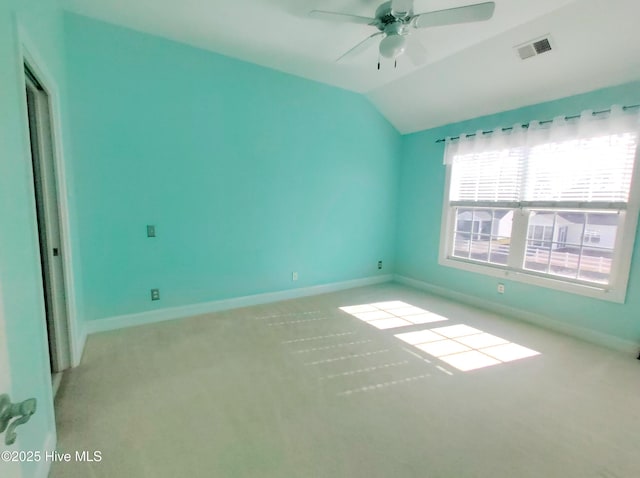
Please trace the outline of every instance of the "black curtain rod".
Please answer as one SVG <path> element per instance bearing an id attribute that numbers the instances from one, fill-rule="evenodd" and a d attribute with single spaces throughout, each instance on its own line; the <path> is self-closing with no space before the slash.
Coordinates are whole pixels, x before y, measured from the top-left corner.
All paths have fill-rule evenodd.
<path id="1" fill-rule="evenodd" d="M 640 104 L 633 105 L 622 106 L 623 111 L 630 109 L 636 108 L 640 108 Z M 591 114 L 595 115 L 607 113 L 611 112 L 611 108 L 599 111 L 595 111 Z M 579 118 L 582 116 L 579 114 L 577 115 L 565 116 L 565 120 L 569 120 Z M 539 121 L 539 124 L 546 124 L 551 123 L 555 120 L 551 119 L 549 120 Z M 483 130 L 482 133 L 483 135 L 492 133 L 496 130 Z M 447 138 L 443 138 L 436 140 L 436 144 L 437 143 L 445 142 Z M 513 129 L 513 127 L 506 127 L 501 129 L 501 131 L 508 131 Z M 467 137 L 474 137 L 478 133 L 466 134 Z M 530 123 L 525 123 L 521 126 L 528 129 Z M 460 136 L 450 137 L 451 140 L 455 140 L 460 139 Z"/>

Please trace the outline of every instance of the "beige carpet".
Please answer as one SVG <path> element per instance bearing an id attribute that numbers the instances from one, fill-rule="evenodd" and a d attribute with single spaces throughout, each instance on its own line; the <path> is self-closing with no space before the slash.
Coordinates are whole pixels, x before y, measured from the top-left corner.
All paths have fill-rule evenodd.
<path id="1" fill-rule="evenodd" d="M 54 464 L 52 478 L 278 477 L 379 478 L 503 478 L 635 478 L 640 476 L 640 361 L 526 324 L 473 309 L 394 284 L 387 284 L 99 334 L 90 336 L 81 366 L 65 374 L 57 400 L 58 448 L 62 452 L 100 451 L 101 462 Z M 339 307 L 375 304 L 345 312 Z"/>

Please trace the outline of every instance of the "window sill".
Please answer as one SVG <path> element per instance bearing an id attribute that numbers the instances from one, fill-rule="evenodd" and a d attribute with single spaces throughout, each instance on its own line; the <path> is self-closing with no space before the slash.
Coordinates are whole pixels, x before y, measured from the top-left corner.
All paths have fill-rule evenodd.
<path id="1" fill-rule="evenodd" d="M 514 270 L 503 267 L 486 264 L 481 264 L 450 257 L 440 257 L 439 262 L 440 265 L 483 275 L 505 279 L 564 292 L 580 295 L 606 301 L 618 303 L 625 303 L 626 290 L 622 290 L 611 288 L 604 286 L 600 287 L 596 284 L 590 285 L 565 281 L 551 277 L 539 275 L 520 270 Z"/>

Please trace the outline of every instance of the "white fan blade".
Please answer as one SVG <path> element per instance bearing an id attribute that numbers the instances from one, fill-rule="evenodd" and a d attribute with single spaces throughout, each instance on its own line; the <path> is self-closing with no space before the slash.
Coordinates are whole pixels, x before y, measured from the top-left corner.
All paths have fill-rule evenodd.
<path id="1" fill-rule="evenodd" d="M 495 2 L 487 2 L 477 4 L 425 13 L 414 16 L 413 25 L 417 28 L 423 28 L 470 22 L 482 21 L 490 19 L 493 15 L 495 8 Z"/>
<path id="2" fill-rule="evenodd" d="M 413 35 L 407 35 L 407 45 L 405 50 L 405 54 L 409 59 L 415 66 L 420 66 L 426 62 L 427 58 L 427 51 L 417 36 Z"/>
<path id="3" fill-rule="evenodd" d="M 318 19 L 323 20 L 346 23 L 367 24 L 372 24 L 376 22 L 375 18 L 366 17 L 348 14 L 344 13 L 324 11 L 318 10 L 313 10 L 309 12 L 308 16 Z"/>
<path id="4" fill-rule="evenodd" d="M 413 0 L 391 0 L 391 12 L 394 17 L 399 18 L 404 18 L 409 15 L 412 11 L 413 7 Z"/>
<path id="5" fill-rule="evenodd" d="M 376 32 L 362 41 L 346 52 L 336 60 L 336 62 L 340 61 L 346 57 L 354 56 L 364 51 L 372 45 L 377 37 L 384 35 L 384 32 Z"/>

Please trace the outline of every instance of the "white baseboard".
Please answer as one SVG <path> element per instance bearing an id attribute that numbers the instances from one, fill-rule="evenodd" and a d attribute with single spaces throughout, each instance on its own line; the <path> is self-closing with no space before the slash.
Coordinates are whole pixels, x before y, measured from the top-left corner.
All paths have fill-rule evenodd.
<path id="1" fill-rule="evenodd" d="M 56 434 L 52 432 L 47 435 L 43 447 L 41 451 L 42 459 L 39 463 L 36 469 L 34 474 L 34 478 L 47 478 L 49 475 L 52 462 L 53 461 L 44 459 L 46 454 L 55 451 L 56 445 Z"/>
<path id="2" fill-rule="evenodd" d="M 394 281 L 406 285 L 440 296 L 448 298 L 459 302 L 523 321 L 589 342 L 628 354 L 638 354 L 638 344 L 631 341 L 626 340 L 589 329 L 568 324 L 542 315 L 536 314 L 502 304 L 468 295 L 460 292 L 448 289 L 429 283 L 400 275 L 394 275 Z"/>
<path id="3" fill-rule="evenodd" d="M 253 295 L 170 308 L 112 317 L 87 321 L 85 325 L 85 335 L 94 333 L 169 320 L 236 308 L 244 307 L 328 293 L 347 289 L 393 281 L 393 276 L 389 274 L 321 285 Z"/>

